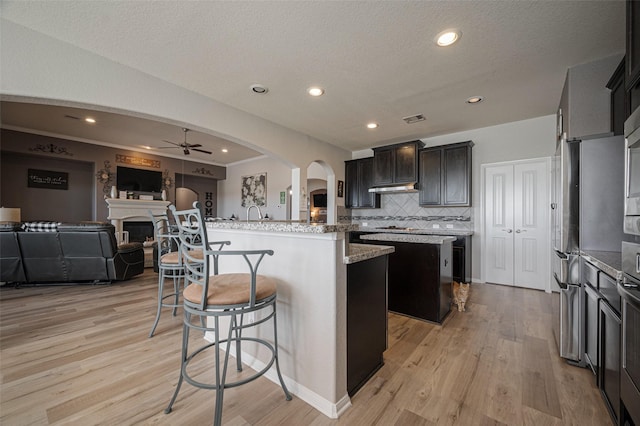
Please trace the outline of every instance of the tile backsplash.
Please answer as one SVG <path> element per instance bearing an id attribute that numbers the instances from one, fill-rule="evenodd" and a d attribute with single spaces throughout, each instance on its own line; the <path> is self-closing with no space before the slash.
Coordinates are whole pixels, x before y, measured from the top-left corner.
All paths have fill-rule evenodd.
<path id="1" fill-rule="evenodd" d="M 350 222 L 364 227 L 373 228 L 391 226 L 406 227 L 420 229 L 432 229 L 436 225 L 443 229 L 453 225 L 451 229 L 473 231 L 473 209 L 469 207 L 457 207 L 427 208 L 419 206 L 418 193 L 399 193 L 395 194 L 384 194 L 381 198 L 381 209 L 351 209 L 339 208 L 338 213 L 339 222 Z"/>

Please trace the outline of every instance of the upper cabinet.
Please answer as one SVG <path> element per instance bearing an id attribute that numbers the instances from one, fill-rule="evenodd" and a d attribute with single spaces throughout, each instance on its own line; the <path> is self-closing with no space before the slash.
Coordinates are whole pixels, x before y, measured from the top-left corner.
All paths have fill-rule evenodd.
<path id="1" fill-rule="evenodd" d="M 626 5 L 626 38 L 625 61 L 624 86 L 627 93 L 628 104 L 626 114 L 628 117 L 640 104 L 640 4 L 634 1 L 627 0 Z"/>
<path id="2" fill-rule="evenodd" d="M 454 144 L 426 148 L 419 151 L 419 175 L 420 179 L 419 194 L 419 204 L 424 207 L 461 206 L 462 207 L 471 206 L 471 172 L 472 162 L 471 149 L 473 145 L 473 141 L 467 141 Z"/>
<path id="3" fill-rule="evenodd" d="M 374 158 L 370 157 L 361 159 L 345 161 L 345 208 L 380 208 L 380 195 L 368 192 L 373 183 Z"/>
<path id="4" fill-rule="evenodd" d="M 398 184 L 418 182 L 418 150 L 425 145 L 417 139 L 416 141 L 407 142 L 373 149 L 374 153 L 374 185 Z"/>
<path id="5" fill-rule="evenodd" d="M 616 69 L 622 58 L 622 53 L 591 62 L 574 66 L 568 69 L 566 76 L 559 107 L 562 112 L 562 127 L 568 139 L 577 138 L 607 133 L 611 131 L 611 92 L 605 85 Z"/>
<path id="6" fill-rule="evenodd" d="M 625 64 L 625 59 L 623 58 L 611 77 L 606 87 L 611 90 L 611 131 L 616 135 L 624 135 L 624 122 L 628 116 L 629 111 L 628 102 L 628 98 L 626 94 L 624 82 Z"/>

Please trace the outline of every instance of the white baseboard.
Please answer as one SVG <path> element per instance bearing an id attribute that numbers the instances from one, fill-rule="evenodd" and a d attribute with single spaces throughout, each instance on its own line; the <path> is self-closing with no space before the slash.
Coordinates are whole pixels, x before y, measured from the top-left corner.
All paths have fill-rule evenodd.
<path id="1" fill-rule="evenodd" d="M 352 404 L 349 396 L 346 394 L 338 401 L 334 403 L 328 400 L 289 377 L 283 374 L 283 379 L 290 393 L 299 398 L 326 416 L 332 419 L 336 419 L 346 411 Z M 242 351 L 242 363 L 256 371 L 259 371 L 265 368 L 266 364 L 246 352 Z M 263 376 L 279 386 L 280 384 L 274 365 Z M 212 343 L 212 340 L 207 333 L 204 339 Z M 230 355 L 234 358 L 235 349 L 232 349 Z"/>

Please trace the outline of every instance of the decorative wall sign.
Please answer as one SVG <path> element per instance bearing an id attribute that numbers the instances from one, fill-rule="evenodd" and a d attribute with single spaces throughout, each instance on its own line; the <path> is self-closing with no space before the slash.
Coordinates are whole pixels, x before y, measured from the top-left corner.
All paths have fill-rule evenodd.
<path id="1" fill-rule="evenodd" d="M 60 147 L 54 144 L 36 144 L 36 146 L 28 149 L 31 151 L 35 151 L 61 155 L 73 156 L 74 154 L 68 152 L 66 147 Z"/>
<path id="2" fill-rule="evenodd" d="M 129 156 L 129 155 L 116 154 L 116 163 L 123 163 L 133 165 L 149 167 L 157 168 L 161 168 L 161 160 L 155 160 L 138 157 Z"/>
<path id="3" fill-rule="evenodd" d="M 338 180 L 337 191 L 337 197 L 342 198 L 343 198 L 344 194 L 344 183 L 342 180 Z"/>
<path id="4" fill-rule="evenodd" d="M 68 190 L 68 172 L 61 172 L 32 169 L 28 169 L 28 187 L 37 188 Z"/>
<path id="5" fill-rule="evenodd" d="M 192 171 L 192 173 L 201 174 L 203 175 L 214 176 L 211 172 L 211 171 L 202 167 L 203 168 L 198 168 Z"/>
<path id="6" fill-rule="evenodd" d="M 267 188 L 267 184 L 266 180 L 267 176 L 266 172 L 248 176 L 243 176 L 241 179 L 241 193 L 242 207 L 247 207 L 253 205 L 262 206 L 266 206 Z"/>

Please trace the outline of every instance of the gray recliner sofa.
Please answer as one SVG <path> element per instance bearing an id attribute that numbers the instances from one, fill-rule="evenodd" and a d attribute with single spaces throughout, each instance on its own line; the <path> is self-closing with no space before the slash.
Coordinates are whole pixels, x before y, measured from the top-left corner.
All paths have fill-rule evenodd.
<path id="1" fill-rule="evenodd" d="M 144 272 L 144 252 L 142 243 L 117 244 L 114 227 L 111 223 L 91 222 L 58 224 L 55 231 L 28 231 L 20 223 L 0 223 L 0 281 L 14 283 L 66 283 L 107 282 L 125 280 Z"/>

